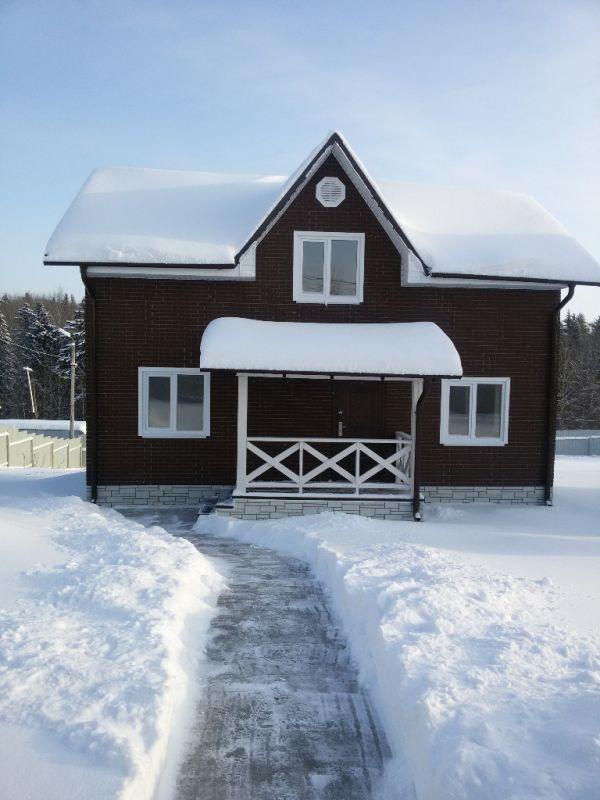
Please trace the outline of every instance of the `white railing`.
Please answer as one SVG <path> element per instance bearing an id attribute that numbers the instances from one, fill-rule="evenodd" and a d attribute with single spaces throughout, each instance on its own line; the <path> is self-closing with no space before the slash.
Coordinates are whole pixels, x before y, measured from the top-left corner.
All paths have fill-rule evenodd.
<path id="1" fill-rule="evenodd" d="M 238 494 L 254 493 L 298 496 L 309 495 L 313 497 L 339 495 L 380 497 L 387 494 L 409 496 L 411 491 L 412 439 L 404 434 L 398 434 L 396 439 L 317 438 L 247 437 L 246 442 L 246 463 L 252 462 L 252 468 L 243 470 L 244 476 L 235 489 Z"/>

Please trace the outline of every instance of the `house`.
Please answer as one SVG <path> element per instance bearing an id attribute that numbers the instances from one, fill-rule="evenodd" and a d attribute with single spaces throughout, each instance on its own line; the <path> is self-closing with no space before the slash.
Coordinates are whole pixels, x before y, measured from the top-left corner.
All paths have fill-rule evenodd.
<path id="1" fill-rule="evenodd" d="M 383 517 L 420 516 L 420 501 L 552 503 L 558 314 L 577 284 L 600 285 L 600 267 L 550 214 L 528 197 L 510 193 L 373 180 L 340 133 L 332 133 L 289 178 L 138 169 L 103 169 L 93 172 L 49 240 L 44 263 L 78 265 L 87 290 L 88 485 L 92 499 L 111 505 L 130 502 L 176 504 L 218 500 L 217 512 L 256 519 L 330 509 Z"/>

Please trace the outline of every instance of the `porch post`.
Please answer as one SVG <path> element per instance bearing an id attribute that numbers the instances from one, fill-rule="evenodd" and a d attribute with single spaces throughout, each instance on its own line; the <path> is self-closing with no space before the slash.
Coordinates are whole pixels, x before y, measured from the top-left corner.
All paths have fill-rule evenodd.
<path id="1" fill-rule="evenodd" d="M 247 416 L 248 394 L 248 376 L 240 374 L 238 377 L 238 402 L 237 425 L 237 470 L 235 494 L 245 494 L 246 490 L 246 478 L 247 470 L 246 466 L 247 448 Z"/>
<path id="2" fill-rule="evenodd" d="M 428 393 L 431 382 L 431 378 L 425 378 L 422 382 L 422 389 L 416 403 L 414 411 L 414 428 L 415 426 L 413 445 L 414 454 L 413 459 L 413 516 L 416 521 L 421 521 L 420 504 L 420 460 L 418 450 L 420 442 L 420 430 L 422 425 L 421 412 L 422 405 Z"/>
<path id="3" fill-rule="evenodd" d="M 412 391 L 411 420 L 411 427 L 410 431 L 411 435 L 410 473 L 411 481 L 411 490 L 413 490 L 415 478 L 415 462 L 416 440 L 417 432 L 416 419 L 416 413 L 417 403 L 423 391 L 423 379 L 413 379 L 411 383 Z"/>

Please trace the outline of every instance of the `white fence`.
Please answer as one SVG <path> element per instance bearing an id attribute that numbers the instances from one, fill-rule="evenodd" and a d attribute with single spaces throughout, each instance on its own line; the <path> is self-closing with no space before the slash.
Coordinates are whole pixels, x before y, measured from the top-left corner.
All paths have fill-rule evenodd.
<path id="1" fill-rule="evenodd" d="M 557 431 L 556 446 L 556 455 L 600 455 L 600 429 L 583 429 L 581 430 L 561 430 Z"/>
<path id="2" fill-rule="evenodd" d="M 0 428 L 0 466 L 19 467 L 74 468 L 85 467 L 86 458 L 86 440 L 84 435 L 71 440 L 39 434 L 33 434 L 14 428 Z"/>

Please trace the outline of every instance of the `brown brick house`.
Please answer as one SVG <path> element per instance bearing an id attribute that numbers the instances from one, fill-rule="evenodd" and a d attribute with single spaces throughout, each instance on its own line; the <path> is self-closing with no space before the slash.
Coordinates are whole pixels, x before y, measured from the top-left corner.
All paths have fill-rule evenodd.
<path id="1" fill-rule="evenodd" d="M 419 501 L 551 502 L 558 311 L 577 283 L 600 284 L 600 266 L 537 203 L 521 195 L 373 181 L 343 138 L 334 132 L 291 177 L 113 169 L 95 171 L 77 196 L 48 244 L 45 263 L 79 265 L 86 288 L 88 380 L 88 483 L 92 497 L 103 503 L 195 503 L 216 499 L 222 513 L 261 517 L 333 508 L 391 518 L 419 511 Z"/>

